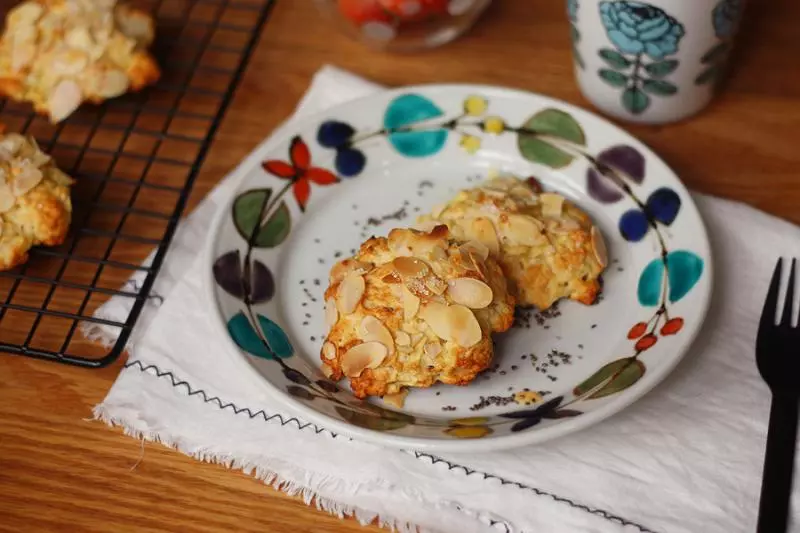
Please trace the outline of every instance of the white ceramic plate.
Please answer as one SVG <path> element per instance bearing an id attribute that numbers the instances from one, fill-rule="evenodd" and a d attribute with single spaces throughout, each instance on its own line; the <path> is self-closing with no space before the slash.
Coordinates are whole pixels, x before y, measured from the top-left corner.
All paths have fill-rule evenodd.
<path id="1" fill-rule="evenodd" d="M 573 106 L 538 95 L 486 86 L 436 85 L 398 89 L 343 105 L 296 125 L 284 142 L 249 159 L 239 170 L 239 187 L 227 208 L 220 211 L 209 236 L 207 294 L 218 332 L 230 346 L 233 364 L 246 360 L 274 395 L 306 419 L 355 438 L 398 447 L 460 451 L 490 450 L 534 443 L 573 432 L 599 422 L 643 396 L 674 368 L 703 324 L 711 292 L 711 260 L 706 231 L 689 194 L 674 173 L 643 144 L 602 119 Z M 602 297 L 593 307 L 565 301 L 546 313 L 519 310 L 515 328 L 497 337 L 496 364 L 466 388 L 442 385 L 412 391 L 402 411 L 385 406 L 380 399 L 364 403 L 351 395 L 346 382 L 334 384 L 321 375 L 319 353 L 326 331 L 322 298 L 331 265 L 351 253 L 370 235 L 386 235 L 392 227 L 412 225 L 416 216 L 449 199 L 457 190 L 474 185 L 496 170 L 538 178 L 544 186 L 564 194 L 591 215 L 607 240 L 611 261 L 603 277 Z M 527 390 L 541 393 L 544 400 L 531 405 Z"/>

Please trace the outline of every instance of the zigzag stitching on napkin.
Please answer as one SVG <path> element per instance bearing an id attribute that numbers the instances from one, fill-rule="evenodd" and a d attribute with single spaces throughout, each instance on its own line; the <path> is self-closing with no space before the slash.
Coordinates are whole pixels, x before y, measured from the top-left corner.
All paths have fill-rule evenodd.
<path id="1" fill-rule="evenodd" d="M 137 293 L 141 291 L 142 287 L 138 280 L 131 278 L 122 285 L 121 289 L 125 289 L 129 286 Z M 149 294 L 146 299 L 152 300 L 155 305 L 159 307 L 164 303 L 164 297 L 152 290 L 151 290 Z"/>
<path id="2" fill-rule="evenodd" d="M 326 429 L 311 423 L 305 423 L 294 417 L 286 418 L 282 415 L 278 414 L 274 414 L 270 415 L 262 410 L 254 412 L 248 408 L 240 408 L 230 402 L 224 402 L 218 397 L 209 397 L 203 389 L 195 389 L 187 382 L 179 379 L 170 371 L 162 371 L 157 366 L 150 364 L 146 366 L 139 360 L 135 360 L 126 364 L 124 368 L 130 368 L 137 366 L 141 372 L 149 373 L 152 369 L 155 373 L 154 375 L 160 378 L 169 378 L 173 387 L 178 388 L 182 387 L 186 389 L 189 396 L 199 396 L 203 399 L 204 403 L 215 403 L 220 410 L 231 409 L 235 415 L 245 413 L 251 420 L 260 417 L 267 422 L 278 420 L 281 426 L 285 426 L 294 423 L 300 431 L 311 427 L 316 434 L 325 433 L 330 435 L 334 438 L 340 437 L 338 434 Z"/>
<path id="3" fill-rule="evenodd" d="M 235 415 L 245 413 L 251 420 L 260 417 L 267 421 L 278 420 L 281 426 L 286 426 L 294 423 L 299 430 L 310 428 L 317 434 L 326 433 L 335 438 L 342 438 L 338 434 L 311 423 L 304 423 L 295 417 L 287 418 L 280 414 L 269 415 L 262 410 L 254 412 L 248 408 L 240 408 L 230 402 L 224 402 L 217 396 L 209 397 L 204 390 L 194 388 L 187 382 L 178 378 L 170 371 L 163 371 L 155 365 L 151 364 L 145 365 L 139 360 L 134 360 L 123 365 L 126 369 L 136 367 L 143 373 L 149 373 L 153 371 L 155 376 L 161 378 L 169 378 L 174 388 L 186 388 L 188 396 L 200 396 L 205 403 L 214 403 L 222 410 L 231 409 Z M 502 486 L 512 486 L 522 490 L 529 491 L 539 496 L 548 497 L 555 501 L 603 518 L 621 525 L 634 527 L 642 533 L 657 533 L 639 524 L 630 521 L 601 509 L 596 509 L 546 491 L 445 460 L 429 454 L 413 451 L 415 458 L 419 460 L 429 460 L 431 465 L 445 464 L 449 471 L 460 470 L 464 472 L 466 476 L 478 475 L 484 480 L 498 480 Z M 509 533 L 508 523 L 491 520 L 490 525 L 502 524 Z"/>
<path id="4" fill-rule="evenodd" d="M 498 480 L 502 486 L 509 485 L 535 493 L 536 495 L 548 497 L 559 503 L 564 503 L 570 506 L 619 524 L 623 526 L 629 526 L 637 528 L 642 533 L 657 533 L 637 523 L 630 521 L 601 509 L 596 509 L 573 501 L 546 491 L 514 481 L 508 480 L 498 476 L 477 470 L 445 460 L 429 454 L 413 451 L 417 459 L 429 459 L 432 465 L 442 463 L 448 466 L 448 470 L 460 470 L 464 472 L 466 476 L 479 475 L 485 480 Z"/>

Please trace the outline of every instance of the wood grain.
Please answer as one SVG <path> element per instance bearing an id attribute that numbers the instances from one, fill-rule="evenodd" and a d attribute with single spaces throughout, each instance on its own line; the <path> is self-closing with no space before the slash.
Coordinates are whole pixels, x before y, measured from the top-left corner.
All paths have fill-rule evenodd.
<path id="1" fill-rule="evenodd" d="M 0 356 L 0 531 L 246 531 L 339 532 L 364 530 L 356 522 L 339 520 L 309 508 L 247 476 L 200 463 L 158 445 L 145 444 L 143 461 L 131 471 L 141 452 L 140 443 L 88 419 L 92 406 L 101 401 L 122 365 L 91 371 L 9 356 Z M 234 165 L 291 112 L 315 71 L 328 62 L 388 85 L 442 82 L 471 82 L 503 85 L 547 94 L 589 108 L 573 81 L 568 30 L 562 2 L 551 0 L 496 0 L 477 27 L 456 43 L 422 54 L 388 56 L 369 50 L 341 35 L 317 14 L 310 0 L 278 0 L 189 201 L 194 206 Z M 800 119 L 800 47 L 796 38 L 796 21 L 800 19 L 800 2 L 776 0 L 750 4 L 736 55 L 736 66 L 724 92 L 704 114 L 680 124 L 660 127 L 622 125 L 661 155 L 692 189 L 739 200 L 800 223 L 800 150 L 796 145 Z M 7 314 L 0 326 L 0 338 L 24 338 L 25 325 Z M 121 258 L 134 263 L 144 258 L 150 247 L 131 243 L 119 251 Z M 54 297 L 54 304 L 68 308 L 76 297 L 65 292 Z M 76 340 L 75 350 L 99 350 L 87 341 Z M 45 274 L 54 266 L 44 263 L 36 266 Z M 40 335 L 58 335 L 44 326 Z M 116 273 L 112 281 L 123 281 L 124 273 Z M 36 305 L 36 295 L 28 295 L 30 305 Z"/>

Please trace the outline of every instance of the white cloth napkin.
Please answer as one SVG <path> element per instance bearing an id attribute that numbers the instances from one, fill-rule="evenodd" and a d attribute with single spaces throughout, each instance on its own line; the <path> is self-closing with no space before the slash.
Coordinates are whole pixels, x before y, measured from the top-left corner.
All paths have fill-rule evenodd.
<path id="1" fill-rule="evenodd" d="M 437 457 L 422 453 L 387 449 L 337 436 L 323 428 L 307 423 L 269 397 L 256 376 L 238 373 L 223 345 L 210 332 L 201 289 L 201 270 L 207 267 L 195 260 L 213 212 L 232 190 L 230 180 L 224 180 L 181 226 L 151 298 L 131 339 L 130 359 L 95 415 L 105 422 L 121 425 L 132 435 L 162 442 L 196 458 L 239 468 L 340 516 L 354 514 L 363 524 L 374 520 L 401 530 L 535 532 L 684 532 L 725 533 L 754 531 L 770 396 L 754 365 L 753 349 L 759 313 L 776 257 L 780 252 L 800 255 L 800 232 L 798 228 L 740 204 L 697 195 L 696 200 L 709 229 L 715 260 L 715 295 L 707 323 L 689 355 L 664 383 L 618 415 L 588 430 L 540 445 L 499 453 Z M 381 89 L 377 86 L 329 66 L 317 73 L 296 114 L 301 116 Z M 97 311 L 99 316 L 123 321 L 130 302 L 114 298 Z M 93 326 L 86 333 L 110 343 L 115 332 Z M 799 489 L 792 500 L 800 510 Z M 128 283 L 136 288 L 141 280 L 133 279 Z"/>

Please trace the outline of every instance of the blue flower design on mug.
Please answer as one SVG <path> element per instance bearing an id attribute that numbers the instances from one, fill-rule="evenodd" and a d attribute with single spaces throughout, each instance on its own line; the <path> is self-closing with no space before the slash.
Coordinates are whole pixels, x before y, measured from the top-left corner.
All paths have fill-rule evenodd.
<path id="1" fill-rule="evenodd" d="M 600 14 L 609 38 L 622 53 L 631 54 L 640 54 L 645 53 L 655 60 L 659 60 L 678 51 L 678 43 L 684 33 L 684 26 L 661 9 L 647 4 L 633 1 L 619 1 L 613 2 L 605 1 L 600 3 Z"/>
<path id="2" fill-rule="evenodd" d="M 567 0 L 567 8 L 569 20 L 572 22 L 577 22 L 577 17 L 579 6 L 578 0 Z"/>
<path id="3" fill-rule="evenodd" d="M 632 114 L 637 115 L 646 111 L 651 103 L 651 95 L 662 97 L 674 95 L 679 87 L 664 79 L 678 68 L 679 60 L 667 58 L 678 52 L 680 40 L 685 34 L 684 25 L 662 9 L 642 2 L 620 0 L 599 2 L 600 15 L 608 37 L 615 49 L 607 48 L 599 50 L 599 56 L 612 68 L 602 68 L 597 72 L 602 80 L 613 87 L 624 89 L 621 96 L 622 106 Z"/>
<path id="4" fill-rule="evenodd" d="M 743 6 L 741 0 L 724 0 L 715 6 L 712 14 L 714 30 L 717 37 L 722 40 L 730 38 L 736 30 L 741 12 Z"/>
<path id="5" fill-rule="evenodd" d="M 694 83 L 698 85 L 711 84 L 716 87 L 722 76 L 730 52 L 732 39 L 739 23 L 744 6 L 742 0 L 721 0 L 713 9 L 711 15 L 711 22 L 716 36 L 719 42 L 707 51 L 700 59 L 705 68 L 696 78 Z"/>

